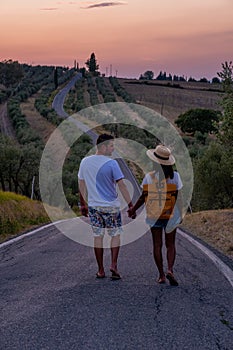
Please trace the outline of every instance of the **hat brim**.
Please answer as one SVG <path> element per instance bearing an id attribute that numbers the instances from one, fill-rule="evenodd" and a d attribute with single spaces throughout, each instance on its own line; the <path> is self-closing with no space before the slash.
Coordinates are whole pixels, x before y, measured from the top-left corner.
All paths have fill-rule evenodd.
<path id="1" fill-rule="evenodd" d="M 154 153 L 155 153 L 155 149 L 150 149 L 152 150 L 147 150 L 147 152 L 146 153 L 149 158 L 153 161 L 159 164 L 166 165 L 171 165 L 175 164 L 175 160 L 174 156 L 170 154 L 169 159 L 166 160 L 158 158 L 159 157 L 156 157 Z"/>

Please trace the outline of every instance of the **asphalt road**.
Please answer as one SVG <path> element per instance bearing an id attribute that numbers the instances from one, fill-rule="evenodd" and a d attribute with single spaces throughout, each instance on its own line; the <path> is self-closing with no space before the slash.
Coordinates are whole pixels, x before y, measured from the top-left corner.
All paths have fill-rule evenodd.
<path id="1" fill-rule="evenodd" d="M 81 73 L 77 73 L 66 85 L 63 89 L 61 89 L 57 95 L 55 97 L 53 101 L 52 106 L 54 108 L 58 115 L 64 118 L 66 118 L 70 116 L 65 112 L 63 107 L 65 99 L 66 96 L 70 89 L 75 85 L 76 81 L 82 78 L 82 74 Z"/>
<path id="2" fill-rule="evenodd" d="M 0 348 L 5 350 L 24 349 L 75 349 L 79 350 L 122 349 L 206 349 L 213 350 L 217 349 L 228 350 L 233 349 L 233 288 L 208 257 L 181 236 L 177 235 L 177 258 L 175 266 L 175 272 L 180 284 L 177 288 L 168 284 L 160 285 L 156 283 L 157 274 L 152 255 L 152 244 L 149 232 L 135 242 L 121 247 L 119 259 L 119 269 L 122 275 L 122 280 L 112 282 L 108 269 L 110 262 L 110 249 L 105 249 L 105 264 L 107 277 L 101 281 L 95 278 L 97 268 L 92 248 L 81 245 L 69 239 L 52 226 L 33 235 L 6 246 L 0 246 L 0 278 L 1 282 L 0 295 Z"/>

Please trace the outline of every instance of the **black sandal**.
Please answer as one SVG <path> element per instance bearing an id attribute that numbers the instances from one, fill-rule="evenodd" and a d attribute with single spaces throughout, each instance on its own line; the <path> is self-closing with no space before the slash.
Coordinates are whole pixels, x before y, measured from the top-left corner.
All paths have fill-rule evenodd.
<path id="1" fill-rule="evenodd" d="M 170 273 L 169 272 L 166 276 L 167 280 L 168 279 L 171 286 L 178 286 L 179 285 L 177 281 L 174 276 Z"/>

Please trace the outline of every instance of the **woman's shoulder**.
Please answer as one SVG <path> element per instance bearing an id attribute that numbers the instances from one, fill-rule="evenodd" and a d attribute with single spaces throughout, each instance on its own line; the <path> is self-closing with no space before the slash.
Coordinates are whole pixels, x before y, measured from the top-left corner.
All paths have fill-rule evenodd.
<path id="1" fill-rule="evenodd" d="M 174 178 L 180 180 L 181 178 L 181 177 L 178 171 L 174 171 Z"/>

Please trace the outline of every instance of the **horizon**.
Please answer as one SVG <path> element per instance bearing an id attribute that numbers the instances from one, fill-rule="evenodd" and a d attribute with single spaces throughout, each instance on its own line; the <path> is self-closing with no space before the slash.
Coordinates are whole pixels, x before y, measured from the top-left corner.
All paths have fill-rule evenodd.
<path id="1" fill-rule="evenodd" d="M 232 61 L 233 55 L 232 41 L 233 37 L 233 27 L 232 18 L 233 3 L 229 0 L 196 0 L 177 0 L 175 4 L 172 0 L 165 0 L 161 3 L 151 0 L 144 3 L 139 0 L 117 1 L 109 2 L 78 0 L 69 1 L 63 0 L 21 0 L 2 0 L 1 4 L 0 19 L 2 27 L 0 45 L 0 61 L 11 59 L 18 62 L 33 65 L 40 65 L 73 67 L 75 60 L 79 63 L 79 67 L 85 67 L 85 63 L 91 53 L 95 53 L 101 74 L 110 75 L 110 71 L 118 77 L 138 79 L 147 70 L 153 71 L 156 77 L 160 71 L 172 74 L 197 79 L 206 78 L 210 81 L 221 69 L 221 64 L 227 61 Z"/>
<path id="2" fill-rule="evenodd" d="M 220 79 L 218 80 L 222 80 L 218 77 L 217 73 L 221 71 L 221 64 L 225 62 L 221 62 L 220 67 L 220 68 L 216 74 L 209 78 L 205 75 L 199 77 L 195 77 L 190 75 L 178 74 L 175 72 L 165 71 L 167 72 L 163 71 L 161 72 L 166 73 L 167 77 L 170 73 L 172 75 L 172 79 L 175 76 L 184 77 L 184 78 L 187 82 L 189 78 L 195 79 L 197 81 L 203 78 L 205 78 L 209 81 L 211 82 L 212 78 L 216 77 Z M 65 65 L 45 64 L 37 63 L 36 65 L 34 62 L 30 63 L 26 62 L 21 62 L 16 59 L 9 58 L 1 60 L 1 62 L 10 60 L 15 61 L 22 65 L 35 66 L 59 67 L 67 68 L 70 69 L 75 68 L 74 64 L 69 66 Z M 146 71 L 139 73 L 139 75 L 137 76 L 119 76 L 119 74 L 114 74 L 114 71 L 112 75 L 118 78 L 129 79 L 135 79 L 139 80 L 141 74 L 143 75 Z M 105 75 L 105 77 L 110 77 L 111 75 L 110 76 L 111 67 L 109 66 L 108 72 L 109 74 L 106 74 L 106 72 L 102 72 L 99 70 L 100 75 Z M 153 70 L 154 76 L 152 80 L 156 80 L 157 77 L 161 71 L 161 70 L 156 73 Z M 87 69 L 86 65 L 79 67 L 79 69 L 83 68 L 83 67 Z M 97 60 L 97 64 L 99 64 L 98 59 Z M 152 69 L 148 69 L 148 71 L 151 70 Z"/>

